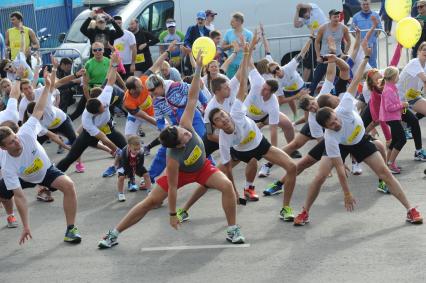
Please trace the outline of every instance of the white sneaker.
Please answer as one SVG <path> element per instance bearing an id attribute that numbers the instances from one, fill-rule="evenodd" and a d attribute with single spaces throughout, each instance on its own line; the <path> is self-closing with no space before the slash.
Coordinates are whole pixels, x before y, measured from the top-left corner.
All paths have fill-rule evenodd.
<path id="1" fill-rule="evenodd" d="M 263 178 L 269 176 L 270 174 L 271 168 L 267 166 L 265 165 L 267 164 L 263 164 L 259 172 L 258 176 L 259 178 Z"/>
<path id="2" fill-rule="evenodd" d="M 358 163 L 352 163 L 352 169 L 351 173 L 354 175 L 361 175 L 363 171 L 362 172 L 362 168 L 360 164 Z"/>
<path id="3" fill-rule="evenodd" d="M 123 194 L 125 193 L 118 193 L 118 201 L 120 202 L 124 202 L 126 199 L 125 195 Z"/>

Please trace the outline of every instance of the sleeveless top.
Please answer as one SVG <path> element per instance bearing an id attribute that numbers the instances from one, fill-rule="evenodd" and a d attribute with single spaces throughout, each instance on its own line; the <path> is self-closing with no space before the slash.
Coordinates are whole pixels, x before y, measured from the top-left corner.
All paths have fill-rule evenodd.
<path id="1" fill-rule="evenodd" d="M 11 53 L 11 60 L 15 59 L 20 50 L 21 44 L 21 37 L 19 29 L 15 28 L 11 28 L 9 29 L 8 30 L 9 38 Z M 29 28 L 24 26 L 23 29 L 24 29 L 25 39 L 25 49 L 29 47 L 30 43 Z"/>
<path id="2" fill-rule="evenodd" d="M 332 31 L 330 24 L 327 24 L 326 28 L 322 37 L 320 55 L 322 56 L 330 53 L 329 49 L 328 48 L 327 39 L 330 35 L 331 36 L 333 37 L 336 45 L 336 55 L 338 56 L 342 54 L 341 43 L 342 43 L 343 35 L 343 25 L 341 24 L 340 23 L 336 31 Z"/>

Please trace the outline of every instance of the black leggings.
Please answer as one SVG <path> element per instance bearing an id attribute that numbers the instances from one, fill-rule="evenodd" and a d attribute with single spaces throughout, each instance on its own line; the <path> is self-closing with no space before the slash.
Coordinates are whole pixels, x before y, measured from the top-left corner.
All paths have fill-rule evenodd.
<path id="1" fill-rule="evenodd" d="M 402 114 L 401 119 L 402 117 L 402 121 L 406 122 L 409 127 L 411 128 L 411 132 L 414 140 L 416 150 L 418 150 L 422 149 L 422 140 L 421 131 L 420 127 L 419 122 L 416 116 L 412 111 L 407 109 L 406 113 Z"/>
<path id="2" fill-rule="evenodd" d="M 371 113 L 370 111 L 370 107 L 369 102 L 363 111 L 362 110 L 361 117 L 364 124 L 364 127 L 367 128 L 373 120 L 372 119 Z"/>
<path id="3" fill-rule="evenodd" d="M 73 144 L 77 137 L 76 134 L 73 124 L 70 117 L 68 115 L 67 118 L 59 127 L 50 130 L 51 132 L 59 134 L 65 137 L 69 140 L 70 144 Z M 42 144 L 46 141 L 48 140 L 47 134 L 43 136 L 37 138 L 40 144 Z"/>
<path id="4" fill-rule="evenodd" d="M 83 95 L 80 99 L 73 113 L 69 115 L 72 121 L 76 120 L 77 118 L 81 116 L 84 111 L 85 107 L 87 101 L 85 96 Z"/>
<path id="5" fill-rule="evenodd" d="M 76 139 L 67 155 L 58 163 L 56 167 L 63 172 L 65 172 L 73 162 L 77 160 L 85 150 L 90 146 L 95 148 L 99 140 L 95 137 L 91 136 L 87 131 L 83 129 L 82 133 Z M 126 146 L 126 140 L 124 136 L 119 132 L 112 127 L 111 128 L 111 133 L 106 136 L 117 146 L 120 150 Z"/>
<path id="6" fill-rule="evenodd" d="M 390 126 L 392 138 L 392 140 L 389 146 L 389 149 L 395 149 L 399 151 L 403 148 L 406 143 L 406 138 L 404 130 L 400 120 L 394 120 L 392 121 L 387 121 L 386 123 Z"/>

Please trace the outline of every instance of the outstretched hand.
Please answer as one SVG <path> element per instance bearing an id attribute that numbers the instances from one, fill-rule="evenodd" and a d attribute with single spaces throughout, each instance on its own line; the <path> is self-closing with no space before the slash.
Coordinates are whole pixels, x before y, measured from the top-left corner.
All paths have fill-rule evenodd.
<path id="1" fill-rule="evenodd" d="M 25 241 L 27 241 L 31 239 L 32 239 L 32 237 L 31 232 L 29 228 L 24 228 L 22 232 L 20 237 L 19 244 L 21 245 L 25 243 Z"/>
<path id="2" fill-rule="evenodd" d="M 196 63 L 197 67 L 202 68 L 203 64 L 203 58 L 202 53 L 203 53 L 200 49 L 199 51 L 196 58 Z"/>
<path id="3" fill-rule="evenodd" d="M 372 52 L 372 47 L 371 49 L 368 45 L 368 41 L 364 39 L 361 44 L 362 50 L 363 48 L 364 53 L 366 56 L 370 56 Z"/>

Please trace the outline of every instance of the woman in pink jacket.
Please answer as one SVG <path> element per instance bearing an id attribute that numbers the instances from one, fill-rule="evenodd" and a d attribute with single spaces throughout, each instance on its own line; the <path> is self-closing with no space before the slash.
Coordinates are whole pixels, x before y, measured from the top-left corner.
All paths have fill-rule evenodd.
<path id="1" fill-rule="evenodd" d="M 388 166 L 393 174 L 399 174 L 400 170 L 395 161 L 399 153 L 405 144 L 406 143 L 406 139 L 403 127 L 401 123 L 401 114 L 408 106 L 408 102 L 401 102 L 398 94 L 398 90 L 396 84 L 399 78 L 399 70 L 395 67 L 391 66 L 385 69 L 382 84 L 384 84 L 381 99 L 379 116 L 379 120 L 385 122 L 390 126 L 392 139 L 389 148 L 391 151 L 388 162 Z"/>

